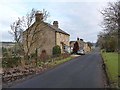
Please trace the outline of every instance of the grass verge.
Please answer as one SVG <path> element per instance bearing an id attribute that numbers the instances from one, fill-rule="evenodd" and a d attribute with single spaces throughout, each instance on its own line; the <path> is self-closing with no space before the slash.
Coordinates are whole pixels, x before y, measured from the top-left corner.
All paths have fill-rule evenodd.
<path id="1" fill-rule="evenodd" d="M 49 63 L 49 67 L 53 67 L 58 65 L 64 63 L 73 59 L 74 58 L 70 56 L 70 57 L 60 60 L 57 60 L 53 62 Z"/>
<path id="2" fill-rule="evenodd" d="M 106 52 L 102 52 L 102 56 L 104 60 L 105 66 L 106 64 L 106 69 L 109 79 L 110 83 L 112 88 L 118 88 L 118 82 L 119 84 L 118 79 L 118 75 L 119 77 L 118 72 L 118 53 L 112 52 L 108 53 Z"/>

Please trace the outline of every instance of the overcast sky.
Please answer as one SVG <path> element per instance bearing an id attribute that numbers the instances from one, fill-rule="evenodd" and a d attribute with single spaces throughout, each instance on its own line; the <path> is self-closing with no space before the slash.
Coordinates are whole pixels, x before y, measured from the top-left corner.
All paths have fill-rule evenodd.
<path id="1" fill-rule="evenodd" d="M 84 39 L 84 41 L 96 42 L 97 38 L 97 34 L 101 31 L 101 29 L 100 25 L 102 20 L 102 16 L 100 13 L 100 12 L 103 8 L 107 7 L 107 2 L 114 1 L 116 0 L 59 0 L 61 1 L 53 0 L 28 0 L 30 1 L 26 0 L 2 0 L 0 4 L 0 13 L 1 11 L 0 18 L 0 33 L 2 37 L 1 36 L 0 41 L 12 41 L 13 39 L 11 35 L 9 34 L 10 28 L 10 24 L 11 24 L 19 17 L 25 16 L 27 12 L 30 12 L 32 8 L 34 8 L 38 10 L 46 9 L 50 14 L 50 16 L 47 21 L 52 23 L 55 20 L 59 22 L 59 28 L 60 28 L 70 34 L 70 40 L 76 40 L 77 37 Z"/>

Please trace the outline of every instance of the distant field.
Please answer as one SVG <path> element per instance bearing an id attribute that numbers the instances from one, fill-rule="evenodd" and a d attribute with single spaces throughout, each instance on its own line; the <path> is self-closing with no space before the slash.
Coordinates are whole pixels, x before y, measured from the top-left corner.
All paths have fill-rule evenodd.
<path id="1" fill-rule="evenodd" d="M 102 52 L 102 55 L 104 59 L 104 61 L 107 67 L 107 71 L 110 81 L 112 87 L 117 87 L 118 85 L 118 53 L 108 53 L 104 52 L 103 54 Z"/>

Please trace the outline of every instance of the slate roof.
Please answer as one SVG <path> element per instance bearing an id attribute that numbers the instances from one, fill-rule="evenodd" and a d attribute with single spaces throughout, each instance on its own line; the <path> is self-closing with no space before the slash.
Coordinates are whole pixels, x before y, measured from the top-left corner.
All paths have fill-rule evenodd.
<path id="1" fill-rule="evenodd" d="M 57 32 L 59 32 L 70 36 L 70 34 L 68 34 L 68 33 L 64 31 L 59 28 L 57 28 L 50 24 L 45 22 L 41 22 L 43 23 L 51 28 Z M 27 29 L 25 30 L 30 30 L 28 29 L 34 26 L 36 22 L 35 22 Z M 25 31 L 24 30 L 24 32 L 25 32 Z"/>
<path id="2" fill-rule="evenodd" d="M 59 28 L 57 28 L 50 24 L 46 23 L 46 24 L 57 32 L 59 32 L 70 36 L 70 34 L 68 34 L 68 33 L 64 31 Z"/>
<path id="3" fill-rule="evenodd" d="M 75 41 L 70 41 L 70 44 L 73 43 L 77 42 Z"/>

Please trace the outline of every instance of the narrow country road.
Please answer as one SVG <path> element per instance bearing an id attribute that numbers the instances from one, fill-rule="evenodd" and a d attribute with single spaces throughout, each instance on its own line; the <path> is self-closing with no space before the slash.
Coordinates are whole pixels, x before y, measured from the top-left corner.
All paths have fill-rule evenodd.
<path id="1" fill-rule="evenodd" d="M 12 88 L 104 88 L 104 80 L 103 76 L 104 74 L 102 70 L 101 63 L 102 65 L 102 60 L 100 56 L 98 51 L 97 50 L 93 52 L 92 53 L 81 56 L 74 59 L 59 66 L 40 75 L 38 75 L 35 77 L 31 79 L 25 81 L 21 83 L 15 84 L 17 85 L 12 86 Z"/>

